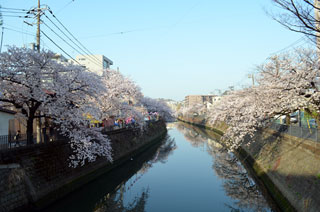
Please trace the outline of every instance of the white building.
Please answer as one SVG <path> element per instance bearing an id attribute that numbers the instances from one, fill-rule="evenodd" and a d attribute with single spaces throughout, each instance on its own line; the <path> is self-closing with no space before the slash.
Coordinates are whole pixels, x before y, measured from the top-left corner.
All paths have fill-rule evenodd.
<path id="1" fill-rule="evenodd" d="M 212 98 L 212 102 L 207 102 L 207 106 L 206 104 L 207 109 L 211 109 L 220 101 L 222 97 L 220 96 L 216 96 Z"/>
<path id="2" fill-rule="evenodd" d="M 76 57 L 76 61 L 80 62 L 79 63 L 90 71 L 99 75 L 99 76 L 103 76 L 104 73 L 106 69 L 109 69 L 112 64 L 113 66 L 113 62 L 109 59 L 103 55 L 77 55 Z"/>

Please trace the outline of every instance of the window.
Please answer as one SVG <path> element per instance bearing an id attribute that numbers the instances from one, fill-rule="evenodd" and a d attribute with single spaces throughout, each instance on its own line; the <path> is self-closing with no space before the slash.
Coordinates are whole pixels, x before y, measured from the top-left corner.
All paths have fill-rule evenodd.
<path id="1" fill-rule="evenodd" d="M 103 63 L 103 67 L 104 69 L 108 68 L 108 64 L 107 61 L 104 60 Z"/>

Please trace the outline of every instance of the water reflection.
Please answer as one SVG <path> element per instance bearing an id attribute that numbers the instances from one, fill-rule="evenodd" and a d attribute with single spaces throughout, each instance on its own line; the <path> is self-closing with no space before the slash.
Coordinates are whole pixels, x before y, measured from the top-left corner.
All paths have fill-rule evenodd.
<path id="1" fill-rule="evenodd" d="M 95 207 L 95 212 L 141 212 L 145 212 L 145 205 L 149 196 L 149 188 L 143 188 L 141 192 L 137 192 L 131 200 L 125 200 L 128 193 L 132 188 L 142 177 L 145 174 L 152 168 L 153 164 L 160 162 L 161 163 L 166 163 L 169 157 L 177 147 L 174 139 L 167 135 L 163 141 L 160 147 L 154 152 L 152 157 L 144 162 L 139 170 L 128 180 L 122 183 L 116 187 L 115 192 L 111 192 L 106 195 L 101 199 L 98 202 Z"/>
<path id="2" fill-rule="evenodd" d="M 226 194 L 234 200 L 234 204 L 237 208 L 228 204 L 225 205 L 232 211 L 244 211 L 244 209 L 248 210 L 259 211 L 268 211 L 269 207 L 268 204 L 260 191 L 258 186 L 253 179 L 249 175 L 246 170 L 236 157 L 236 156 L 229 152 L 227 150 L 222 144 L 218 142 L 219 135 L 213 135 L 212 132 L 208 132 L 207 130 L 190 125 L 185 123 L 179 122 L 177 125 L 177 129 L 184 134 L 185 139 L 190 142 L 192 146 L 199 147 L 205 147 L 206 151 L 214 158 L 212 167 L 218 177 L 219 176 L 223 181 L 223 186 Z"/>
<path id="3" fill-rule="evenodd" d="M 110 173 L 100 177 L 62 200 L 46 211 L 61 211 L 129 212 L 151 212 L 176 211 L 190 212 L 197 211 L 271 211 L 270 210 L 258 187 L 249 175 L 246 170 L 234 155 L 229 153 L 219 141 L 219 136 L 210 131 L 182 123 L 171 123 L 168 127 L 169 131 L 167 136 L 160 142 L 141 155 L 134 158 Z"/>
<path id="4" fill-rule="evenodd" d="M 147 201 L 149 194 L 149 190 L 147 189 L 142 191 L 140 195 L 136 197 L 133 201 L 127 204 L 124 203 L 124 197 L 123 199 L 124 193 L 123 185 L 120 190 L 120 192 L 118 192 L 110 196 L 110 195 L 106 196 L 97 207 L 94 211 L 97 212 L 106 212 L 110 211 L 115 212 L 144 212 L 145 210 L 145 205 Z"/>
<path id="5" fill-rule="evenodd" d="M 187 124 L 181 122 L 177 122 L 176 125 L 177 129 L 182 133 L 183 133 L 185 139 L 189 142 L 190 142 L 193 147 L 204 147 L 205 144 L 207 140 L 207 137 L 203 135 L 200 130 L 196 130 L 197 128 L 191 125 L 187 125 Z"/>

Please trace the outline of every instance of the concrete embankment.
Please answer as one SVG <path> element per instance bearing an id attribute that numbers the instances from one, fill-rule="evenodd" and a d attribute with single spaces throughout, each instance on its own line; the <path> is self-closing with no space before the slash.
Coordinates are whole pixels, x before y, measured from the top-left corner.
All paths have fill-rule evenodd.
<path id="1" fill-rule="evenodd" d="M 245 162 L 254 172 L 256 176 L 264 185 L 270 195 L 278 205 L 282 211 L 320 211 L 320 144 L 310 140 L 303 139 L 280 133 L 268 129 L 257 133 L 250 145 L 242 145 L 238 153 Z M 182 121 L 211 129 L 222 135 L 226 128 L 224 124 L 217 126 L 208 125 L 203 120 L 189 119 L 182 119 Z"/>
<path id="2" fill-rule="evenodd" d="M 95 179 L 99 176 L 115 168 L 133 157 L 133 158 L 155 144 L 166 135 L 166 127 L 164 122 L 158 121 L 149 124 L 148 129 L 144 132 L 132 129 L 114 131 L 108 133 L 112 143 L 114 163 L 107 162 L 105 158 L 98 158 L 96 161 L 74 169 L 69 167 L 69 157 L 72 152 L 67 141 L 60 141 L 54 142 L 44 145 L 37 145 L 13 149 L 0 152 L 0 211 L 28 211 L 39 210 L 85 184 Z"/>

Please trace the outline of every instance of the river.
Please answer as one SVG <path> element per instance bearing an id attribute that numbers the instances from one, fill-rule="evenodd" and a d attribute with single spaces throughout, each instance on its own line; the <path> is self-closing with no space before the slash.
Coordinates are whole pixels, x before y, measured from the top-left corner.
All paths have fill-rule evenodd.
<path id="1" fill-rule="evenodd" d="M 219 136 L 200 128 L 180 122 L 167 124 L 168 132 L 166 138 L 140 156 L 132 159 L 112 172 L 103 175 L 50 206 L 44 211 L 67 211 L 86 212 L 90 211 L 101 212 L 105 211 L 112 212 L 175 212 L 236 211 L 277 211 L 273 203 L 261 191 L 258 185 L 245 168 L 233 154 L 226 151 L 219 142 Z"/>

